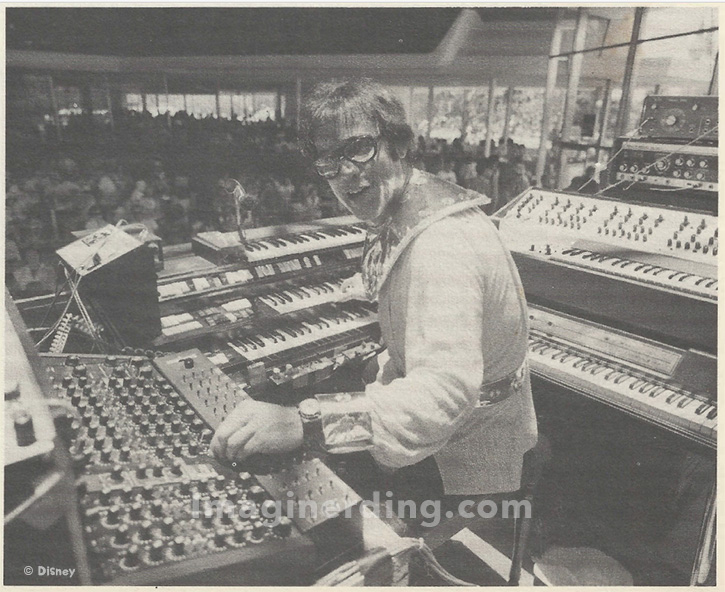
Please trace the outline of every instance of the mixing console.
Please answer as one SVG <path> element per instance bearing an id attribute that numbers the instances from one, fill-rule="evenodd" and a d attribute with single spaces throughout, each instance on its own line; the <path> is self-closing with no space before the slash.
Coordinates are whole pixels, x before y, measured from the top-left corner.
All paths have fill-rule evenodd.
<path id="1" fill-rule="evenodd" d="M 231 411 L 235 408 L 237 404 L 248 396 L 242 385 L 235 383 L 217 367 L 212 364 L 199 350 L 188 350 L 183 352 L 162 357 L 156 360 L 156 364 L 161 372 L 184 397 L 199 413 L 209 426 L 215 429 Z"/>
<path id="2" fill-rule="evenodd" d="M 283 516 L 272 522 L 262 514 L 263 505 L 271 502 L 271 498 L 253 475 L 223 467 L 204 454 L 213 433 L 206 409 L 211 406 L 212 418 L 222 411 L 202 399 L 213 385 L 216 397 L 225 396 L 230 404 L 245 394 L 241 388 L 231 383 L 193 351 L 178 359 L 185 370 L 172 374 L 184 388 L 183 395 L 162 376 L 147 357 L 44 355 L 54 395 L 73 404 L 79 415 L 73 423 L 71 451 L 80 476 L 82 517 L 95 582 L 148 583 L 168 580 L 172 564 L 174 578 L 187 571 L 201 571 L 220 565 L 243 564 L 260 557 L 274 557 L 275 570 L 286 562 L 311 562 L 311 544 L 300 536 L 292 522 Z M 193 515 L 193 501 L 244 504 L 247 512 L 210 515 Z M 173 360 L 159 362 L 167 372 L 175 364 Z M 238 580 L 244 581 L 244 570 L 235 572 Z"/>
<path id="3" fill-rule="evenodd" d="M 529 357 L 533 372 L 568 387 L 714 448 L 717 435 L 717 411 L 715 375 L 717 364 L 716 358 L 698 352 L 683 350 L 654 342 L 629 334 L 548 310 L 532 306 L 529 311 L 531 327 Z"/>

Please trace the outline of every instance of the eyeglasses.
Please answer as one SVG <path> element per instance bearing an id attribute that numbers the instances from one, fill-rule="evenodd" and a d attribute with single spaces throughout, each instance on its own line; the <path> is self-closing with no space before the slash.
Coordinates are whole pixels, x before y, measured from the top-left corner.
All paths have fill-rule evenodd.
<path id="1" fill-rule="evenodd" d="M 350 139 L 338 149 L 331 152 L 327 155 L 314 161 L 314 166 L 318 174 L 327 180 L 336 177 L 339 173 L 342 160 L 344 159 L 357 164 L 363 164 L 368 162 L 376 156 L 378 149 L 378 143 L 381 137 L 363 136 L 359 136 Z"/>

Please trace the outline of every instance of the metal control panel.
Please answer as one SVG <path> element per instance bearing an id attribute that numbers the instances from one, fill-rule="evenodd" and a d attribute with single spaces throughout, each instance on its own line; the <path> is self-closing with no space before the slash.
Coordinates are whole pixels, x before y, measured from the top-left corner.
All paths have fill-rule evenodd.
<path id="1" fill-rule="evenodd" d="M 640 135 L 647 138 L 668 139 L 688 139 L 717 140 L 718 114 L 718 96 L 665 96 L 653 95 L 645 98 L 641 120 Z"/>
<path id="2" fill-rule="evenodd" d="M 613 163 L 613 170 L 616 181 L 630 181 L 634 183 L 641 183 L 655 189 L 688 190 L 704 191 L 716 193 L 718 189 L 718 152 L 715 146 L 688 145 L 668 143 L 657 143 L 639 140 L 625 140 Z"/>

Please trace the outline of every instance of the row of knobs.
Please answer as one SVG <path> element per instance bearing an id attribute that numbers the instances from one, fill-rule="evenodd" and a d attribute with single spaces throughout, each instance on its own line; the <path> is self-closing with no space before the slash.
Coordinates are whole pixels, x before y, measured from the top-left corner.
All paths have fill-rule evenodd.
<path id="1" fill-rule="evenodd" d="M 133 568 L 143 563 L 153 564 L 177 557 L 185 557 L 191 538 L 178 535 L 169 543 L 165 540 L 175 534 L 175 520 L 169 516 L 165 502 L 155 498 L 146 508 L 138 501 L 129 506 L 127 514 L 117 502 L 110 506 L 104 516 L 105 525 L 113 529 L 112 541 L 115 546 L 125 546 L 131 544 L 124 557 L 123 564 L 126 568 Z M 292 525 L 289 519 L 282 517 L 273 527 L 258 519 L 241 523 L 234 520 L 232 514 L 224 513 L 217 520 L 214 514 L 202 514 L 197 523 L 204 530 L 214 529 L 213 546 L 219 549 L 261 540 L 270 528 L 275 535 L 286 538 L 291 533 Z M 250 485 L 252 478 L 248 473 L 240 473 L 233 482 L 222 475 L 217 475 L 212 479 L 193 483 L 186 479 L 182 481 L 180 491 L 185 492 L 218 490 L 231 502 L 242 500 L 246 491 L 246 499 L 259 504 L 266 500 L 266 491 L 258 485 Z M 106 489 L 99 494 L 99 500 L 103 505 L 111 502 L 116 493 Z M 133 535 L 129 522 L 140 522 Z M 158 525 L 152 521 L 166 515 Z M 145 486 L 143 492 L 152 491 L 151 487 Z M 149 543 L 146 550 L 138 545 Z M 144 499 L 152 498 L 143 494 Z M 131 489 L 127 486 L 124 491 Z"/>
<path id="2" fill-rule="evenodd" d="M 638 164 L 631 164 L 623 163 L 619 166 L 619 170 L 623 172 L 628 171 L 635 173 L 640 171 L 644 172 L 648 172 L 652 166 L 660 172 L 666 171 L 669 166 L 668 160 L 664 159 L 651 164 L 644 166 L 641 170 Z M 674 165 L 680 167 L 685 166 L 692 170 L 697 165 L 700 169 L 705 169 L 709 167 L 709 164 L 705 159 L 698 162 L 691 158 L 686 160 L 681 157 L 679 157 L 674 160 Z M 673 177 L 677 173 L 681 171 L 673 171 Z M 691 176 L 691 171 L 685 171 L 685 176 L 689 172 Z"/>
<path id="3" fill-rule="evenodd" d="M 680 233 L 684 233 L 688 227 L 692 227 L 690 220 L 686 215 L 679 226 L 679 230 L 674 232 L 672 236 L 667 242 L 667 246 L 672 248 L 690 250 L 697 253 L 701 248 L 704 255 L 710 251 L 714 257 L 718 252 L 717 238 L 718 240 L 718 229 L 715 228 L 712 235 L 705 240 L 705 236 L 702 236 L 703 231 L 707 228 L 707 221 L 703 218 L 698 226 L 694 228 L 694 232 L 688 236 L 680 236 Z M 687 232 L 693 232 L 688 229 Z"/>
<path id="4" fill-rule="evenodd" d="M 153 379 L 153 370 L 142 358 L 133 358 L 131 364 L 137 367 L 140 379 L 129 378 L 127 369 L 116 364 L 108 383 L 117 391 L 118 399 L 135 417 L 142 433 L 149 434 L 149 444 L 156 447 L 158 457 L 168 456 L 165 444 L 174 446 L 170 452 L 175 456 L 181 456 L 185 444 L 190 457 L 201 453 L 201 446 L 183 429 L 189 425 L 192 431 L 203 432 L 205 424 L 169 384 L 164 380 L 160 386 L 161 393 L 157 392 Z M 85 434 L 96 440 L 90 444 L 79 441 L 76 448 L 83 451 L 84 447 L 99 450 L 101 462 L 110 462 L 115 458 L 126 462 L 130 457 L 130 450 L 124 444 L 124 437 L 117 433 L 117 425 L 109 412 L 103 399 L 87 382 L 88 370 L 84 364 L 74 363 L 71 375 L 62 377 L 61 384 L 80 414 L 82 423 L 86 426 Z M 119 450 L 118 455 L 113 455 L 113 450 Z M 92 450 L 85 450 L 88 455 Z M 123 390 L 128 386 L 131 390 Z M 180 417 L 175 411 L 181 412 Z"/>
<path id="5" fill-rule="evenodd" d="M 154 539 L 148 547 L 148 551 L 144 551 L 139 545 L 133 544 L 127 550 L 123 560 L 124 568 L 135 568 L 143 563 L 156 564 L 168 559 L 181 558 L 187 555 L 191 542 L 189 537 L 179 535 L 172 540 L 170 545 L 161 539 Z M 249 541 L 256 542 L 262 539 L 269 529 L 263 522 L 253 524 L 236 524 L 230 532 L 224 531 L 216 532 L 213 538 L 213 543 L 216 548 L 221 549 L 242 545 Z M 287 537 L 291 532 L 291 521 L 283 516 L 276 525 L 271 528 L 272 532 L 280 537 Z M 123 545 L 131 541 L 130 530 L 126 527 L 123 531 L 118 530 L 113 543 Z M 139 538 L 143 539 L 142 531 L 139 531 Z"/>
<path id="6" fill-rule="evenodd" d="M 183 477 L 179 483 L 179 490 L 182 495 L 190 495 L 209 494 L 217 498 L 222 492 L 229 501 L 239 501 L 245 491 L 247 499 L 261 503 L 266 497 L 265 490 L 258 485 L 253 484 L 252 476 L 248 473 L 240 473 L 233 482 L 222 475 L 216 475 L 212 478 L 198 481 Z M 121 465 L 115 465 L 112 469 L 110 475 L 112 482 L 121 484 L 126 478 L 126 474 L 132 472 L 136 479 L 146 479 L 153 480 L 168 477 L 182 477 L 184 462 L 176 461 L 170 466 L 159 465 L 151 466 L 144 463 L 139 465 L 132 471 L 125 471 Z M 105 487 L 98 493 L 100 505 L 108 505 L 119 499 L 123 502 L 129 502 L 136 498 L 139 492 L 128 483 L 121 488 Z M 155 486 L 152 482 L 142 485 L 140 492 L 141 498 L 149 500 L 155 497 Z"/>

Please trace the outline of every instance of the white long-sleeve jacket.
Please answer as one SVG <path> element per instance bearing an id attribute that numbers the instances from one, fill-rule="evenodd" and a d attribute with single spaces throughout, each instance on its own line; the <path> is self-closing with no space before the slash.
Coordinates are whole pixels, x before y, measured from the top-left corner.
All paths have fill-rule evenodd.
<path id="1" fill-rule="evenodd" d="M 389 264 L 378 281 L 379 321 L 387 351 L 381 354 L 377 380 L 366 388 L 364 400 L 372 429 L 371 455 L 383 466 L 393 469 L 411 465 L 433 454 L 440 471 L 446 494 L 479 494 L 512 491 L 519 488 L 523 454 L 536 444 L 537 431 L 526 358 L 528 325 L 525 296 L 513 261 L 489 218 L 478 207 L 466 207 L 459 188 L 422 173 L 415 173 L 408 189 L 408 221 L 395 226 L 397 248 L 382 257 Z M 441 198 L 442 206 L 431 211 L 430 204 Z M 448 192 L 456 196 L 455 203 L 446 204 Z M 414 207 L 418 199 L 426 208 Z"/>

